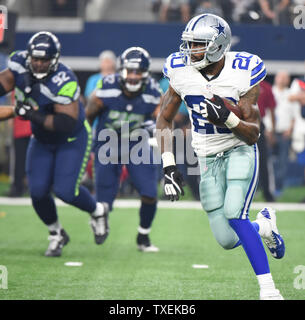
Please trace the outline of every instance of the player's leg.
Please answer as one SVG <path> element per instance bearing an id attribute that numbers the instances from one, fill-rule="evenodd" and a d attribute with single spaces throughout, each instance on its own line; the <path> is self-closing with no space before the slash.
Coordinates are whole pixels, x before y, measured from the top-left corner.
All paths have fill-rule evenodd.
<path id="1" fill-rule="evenodd" d="M 158 172 L 158 167 L 153 164 L 139 164 L 135 165 L 131 163 L 126 165 L 132 181 L 136 189 L 141 197 L 141 204 L 139 212 L 139 222 L 137 240 L 138 250 L 145 252 L 158 252 L 159 248 L 151 244 L 149 236 L 157 208 L 157 194 Z"/>
<path id="2" fill-rule="evenodd" d="M 34 138 L 32 138 L 27 151 L 26 166 L 26 171 L 28 179 L 29 188 L 33 206 L 40 219 L 48 227 L 50 244 L 45 254 L 47 256 L 61 256 L 62 247 L 69 242 L 69 237 L 62 227 L 58 219 L 55 203 L 50 193 L 51 187 L 53 180 L 54 158 L 54 153 L 51 148 L 41 143 Z"/>
<path id="3" fill-rule="evenodd" d="M 94 165 L 95 177 L 95 181 L 96 197 L 99 202 L 103 202 L 107 203 L 109 207 L 109 211 L 112 211 L 113 207 L 113 203 L 119 190 L 120 184 L 120 178 L 122 170 L 122 164 L 110 164 L 112 163 L 105 164 L 101 163 L 98 158 L 97 154 L 95 154 Z"/>
<path id="4" fill-rule="evenodd" d="M 240 244 L 238 236 L 232 228 L 224 214 L 225 186 L 225 173 L 224 158 L 222 159 L 213 156 L 205 158 L 200 157 L 199 160 L 201 176 L 201 180 L 199 188 L 201 204 L 207 214 L 212 233 L 219 244 L 225 249 L 232 249 Z"/>
<path id="5" fill-rule="evenodd" d="M 99 160 L 97 154 L 95 156 L 95 162 L 94 166 L 95 170 L 95 183 L 96 197 L 99 202 L 106 203 L 109 209 L 109 213 L 113 208 L 113 203 L 118 192 L 120 183 L 120 176 L 122 168 L 121 164 L 102 164 Z M 107 221 L 107 233 L 109 233 L 110 227 Z M 95 225 L 91 224 L 93 230 Z M 91 223 L 94 223 L 93 219 Z"/>
<path id="6" fill-rule="evenodd" d="M 94 236 L 97 244 L 103 243 L 106 239 L 108 235 L 107 225 L 108 221 L 108 208 L 107 204 L 101 203 L 97 203 L 94 197 L 90 193 L 88 189 L 80 185 L 81 179 L 86 168 L 91 149 L 91 130 L 89 126 L 85 125 L 85 127 L 74 137 L 73 141 L 64 143 L 57 147 L 54 169 L 54 175 L 53 190 L 55 195 L 63 201 L 76 207 L 81 210 L 90 213 L 91 219 L 95 221 L 98 229 Z"/>
<path id="7" fill-rule="evenodd" d="M 260 294 L 261 298 L 274 298 L 278 299 L 282 298 L 275 286 L 271 275 L 267 257 L 259 232 L 258 224 L 252 224 L 248 217 L 248 211 L 256 188 L 258 176 L 258 156 L 257 145 L 253 146 L 242 146 L 234 149 L 229 155 L 226 165 L 226 180 L 227 186 L 224 203 L 224 213 L 230 225 L 237 235 L 246 253 L 259 282 L 260 288 Z"/>

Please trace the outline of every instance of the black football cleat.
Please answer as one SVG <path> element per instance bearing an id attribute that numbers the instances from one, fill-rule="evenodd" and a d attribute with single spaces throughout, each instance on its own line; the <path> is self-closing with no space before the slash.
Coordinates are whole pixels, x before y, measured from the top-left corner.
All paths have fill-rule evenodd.
<path id="1" fill-rule="evenodd" d="M 144 234 L 138 233 L 136 241 L 137 243 L 138 249 L 143 252 L 159 252 L 159 248 L 151 244 L 148 234 Z"/>
<path id="2" fill-rule="evenodd" d="M 45 256 L 52 257 L 60 257 L 61 255 L 63 246 L 65 246 L 70 240 L 70 239 L 68 235 L 64 229 L 61 229 L 59 233 L 55 231 L 51 231 L 49 236 L 48 239 L 50 242 L 48 247 L 45 253 Z"/>

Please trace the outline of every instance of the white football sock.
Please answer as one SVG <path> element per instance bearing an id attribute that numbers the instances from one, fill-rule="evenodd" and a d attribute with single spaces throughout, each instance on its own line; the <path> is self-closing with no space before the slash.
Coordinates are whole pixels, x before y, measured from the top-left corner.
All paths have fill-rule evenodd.
<path id="1" fill-rule="evenodd" d="M 47 225 L 48 228 L 50 232 L 56 231 L 58 234 L 59 232 L 62 227 L 58 220 L 56 222 L 50 225 Z"/>
<path id="2" fill-rule="evenodd" d="M 271 291 L 276 289 L 275 286 L 274 281 L 273 281 L 271 273 L 267 273 L 265 274 L 257 275 L 258 282 L 260 287 L 260 290 L 266 290 Z"/>
<path id="3" fill-rule="evenodd" d="M 271 223 L 266 219 L 258 219 L 254 221 L 252 221 L 259 225 L 259 229 L 258 232 L 261 237 L 268 237 L 270 236 L 272 231 L 271 227 Z"/>
<path id="4" fill-rule="evenodd" d="M 140 226 L 138 226 L 138 231 L 141 235 L 142 234 L 146 235 L 150 233 L 151 229 L 152 228 L 147 228 L 147 229 Z"/>
<path id="5" fill-rule="evenodd" d="M 101 203 L 97 202 L 95 211 L 91 214 L 93 216 L 91 217 L 96 217 L 103 216 L 105 210 L 104 209 L 104 205 Z"/>

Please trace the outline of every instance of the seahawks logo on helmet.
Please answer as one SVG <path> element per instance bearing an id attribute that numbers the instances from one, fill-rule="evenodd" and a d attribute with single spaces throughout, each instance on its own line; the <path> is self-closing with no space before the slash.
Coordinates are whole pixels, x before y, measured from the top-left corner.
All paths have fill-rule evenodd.
<path id="1" fill-rule="evenodd" d="M 190 20 L 182 34 L 182 43 L 180 47 L 180 52 L 185 64 L 194 66 L 198 70 L 202 69 L 211 64 L 217 62 L 222 59 L 226 52 L 230 49 L 231 41 L 231 31 L 229 26 L 225 20 L 213 14 L 203 14 L 194 17 Z M 198 54 L 202 54 L 204 53 L 202 60 L 192 60 L 192 55 Z M 192 48 L 192 42 L 201 43 L 203 45 Z"/>
<path id="2" fill-rule="evenodd" d="M 150 60 L 150 56 L 148 52 L 144 49 L 140 47 L 130 47 L 123 52 L 120 57 L 120 67 L 119 71 L 120 75 L 120 80 L 123 86 L 127 91 L 132 92 L 137 92 L 142 89 L 147 82 L 149 75 Z M 141 76 L 132 78 L 128 74 L 133 72 Z"/>
<path id="3" fill-rule="evenodd" d="M 29 41 L 27 47 L 27 54 L 26 65 L 29 70 L 33 76 L 37 79 L 43 79 L 51 73 L 57 70 L 58 66 L 61 47 L 60 43 L 56 36 L 50 32 L 45 31 L 41 31 L 33 35 Z M 33 64 L 32 58 L 47 60 L 51 61 L 50 62 L 45 70 L 36 70 Z"/>

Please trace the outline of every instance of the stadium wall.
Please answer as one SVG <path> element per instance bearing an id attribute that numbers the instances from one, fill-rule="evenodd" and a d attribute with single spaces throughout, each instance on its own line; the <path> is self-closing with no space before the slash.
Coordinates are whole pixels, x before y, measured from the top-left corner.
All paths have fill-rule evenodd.
<path id="1" fill-rule="evenodd" d="M 176 23 L 159 24 L 153 23 L 122 23 L 112 22 L 92 23 L 88 22 L 80 25 L 76 31 L 70 30 L 66 32 L 55 30 L 55 32 L 62 44 L 62 58 L 76 71 L 83 71 L 85 72 L 96 71 L 98 64 L 97 57 L 102 50 L 111 49 L 118 55 L 128 47 L 133 46 L 141 46 L 147 49 L 150 53 L 152 57 L 152 71 L 157 73 L 161 71 L 164 60 L 169 54 L 179 50 L 181 33 L 184 28 L 184 24 Z M 299 75 L 304 74 L 304 68 L 305 47 L 302 42 L 302 37 L 305 30 L 297 30 L 290 26 L 252 25 L 232 25 L 232 50 L 237 51 L 247 51 L 259 55 L 266 63 L 269 74 L 273 74 L 279 69 L 288 69 L 292 75 Z M 39 30 L 32 30 L 28 29 L 21 31 L 19 27 L 16 37 L 16 49 L 24 49 L 28 40 L 32 34 Z"/>

